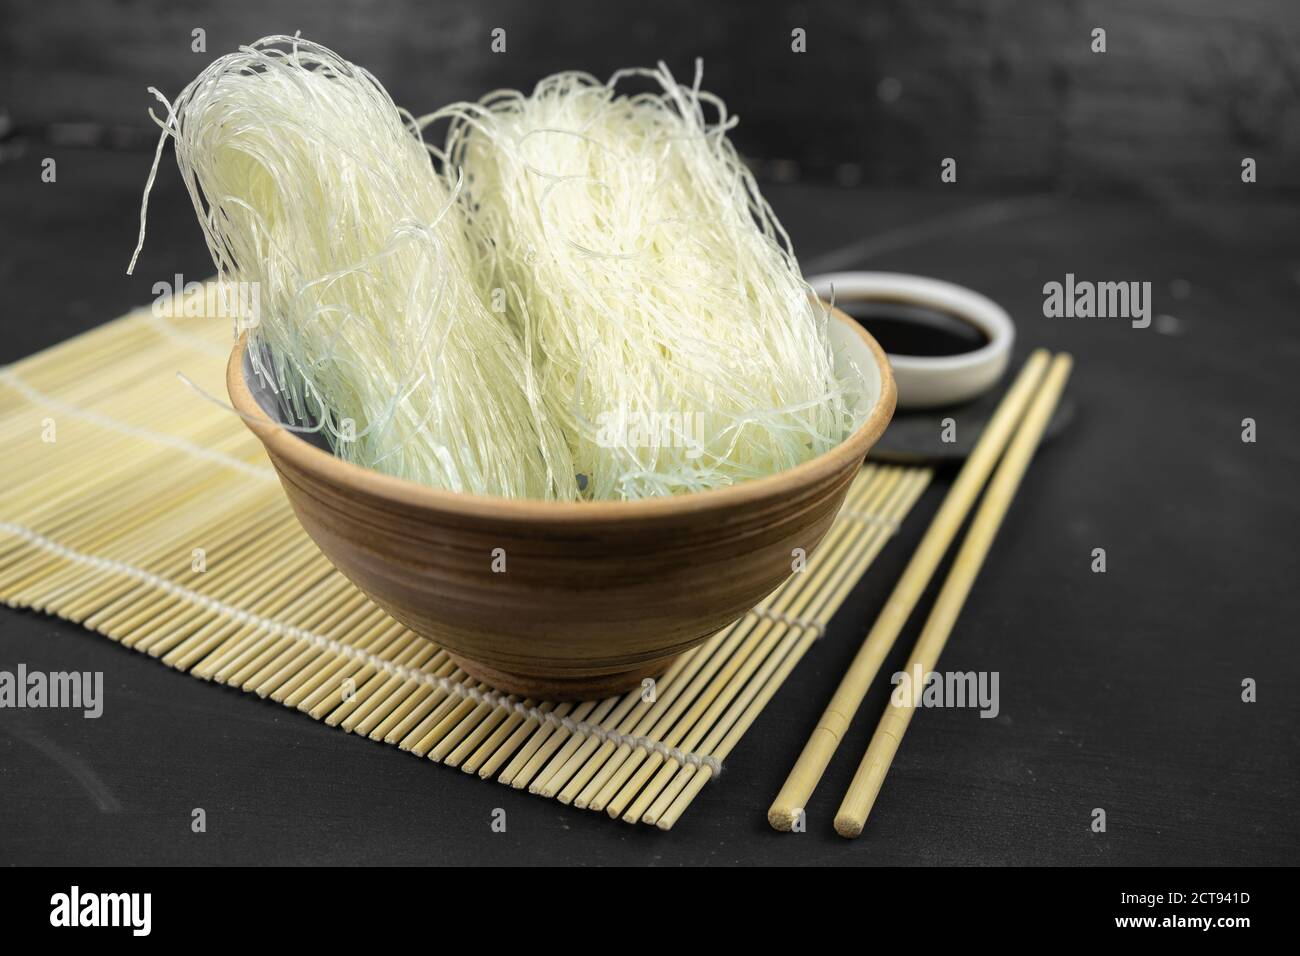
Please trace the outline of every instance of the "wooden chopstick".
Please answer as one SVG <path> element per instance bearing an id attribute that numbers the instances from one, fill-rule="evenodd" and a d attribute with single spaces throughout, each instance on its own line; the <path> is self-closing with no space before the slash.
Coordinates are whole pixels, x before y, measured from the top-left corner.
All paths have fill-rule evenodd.
<path id="1" fill-rule="evenodd" d="M 981 435 L 872 628 L 844 676 L 768 813 L 768 821 L 776 830 L 789 831 L 815 789 L 879 669 L 952 542 L 1030 402 L 1048 364 L 1049 352 L 1039 349 L 1030 356 Z"/>
<path id="2" fill-rule="evenodd" d="M 1071 370 L 1072 360 L 1068 354 L 1058 354 L 1053 361 L 1044 382 L 1033 401 L 993 477 L 908 662 L 907 673 L 926 675 L 933 671 L 1055 408 Z M 913 681 L 912 692 L 900 705 L 890 700 L 834 820 L 835 831 L 848 839 L 859 836 L 924 690 L 924 680 Z"/>

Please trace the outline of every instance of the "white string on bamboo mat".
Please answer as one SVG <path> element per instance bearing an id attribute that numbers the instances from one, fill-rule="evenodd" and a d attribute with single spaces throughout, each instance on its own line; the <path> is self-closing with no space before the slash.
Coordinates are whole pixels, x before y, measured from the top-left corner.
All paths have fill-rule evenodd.
<path id="1" fill-rule="evenodd" d="M 180 438 L 126 423 L 103 414 L 41 392 L 22 380 L 11 366 L 0 370 L 0 380 L 20 393 L 28 401 L 92 423 L 116 432 L 165 446 L 242 472 L 262 480 L 274 482 L 278 480 L 273 468 L 256 465 Z"/>
<path id="2" fill-rule="evenodd" d="M 183 345 L 205 354 L 224 359 L 228 357 L 230 350 L 208 341 L 196 335 L 178 329 L 156 312 L 151 309 L 149 313 L 151 323 L 159 332 Z"/>
<path id="3" fill-rule="evenodd" d="M 685 764 L 709 767 L 715 775 L 721 773 L 722 763 L 716 758 L 679 749 L 647 736 L 619 733 L 588 722 L 554 714 L 495 691 L 483 690 L 446 677 L 432 674 L 399 664 L 329 637 L 246 610 L 183 586 L 155 573 L 118 560 L 88 554 L 66 546 L 24 525 L 0 520 L 0 529 L 62 559 L 101 571 L 111 571 L 156 588 L 237 624 L 257 627 L 275 636 L 287 636 L 362 663 L 389 674 L 439 689 L 461 698 L 511 711 L 523 717 L 616 744 L 642 748 Z"/>
<path id="4" fill-rule="evenodd" d="M 824 634 L 825 627 L 820 622 L 794 615 L 785 614 L 760 605 L 752 608 L 750 612 L 761 618 L 766 618 L 796 628 L 812 632 L 819 640 Z"/>

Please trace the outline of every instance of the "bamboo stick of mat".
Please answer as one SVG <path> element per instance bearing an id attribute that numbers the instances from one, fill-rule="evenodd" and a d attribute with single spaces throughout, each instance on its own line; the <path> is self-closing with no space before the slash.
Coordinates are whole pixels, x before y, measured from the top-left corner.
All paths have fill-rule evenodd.
<path id="1" fill-rule="evenodd" d="M 712 743 L 707 751 L 724 760 L 783 683 L 805 653 L 820 636 L 816 631 L 809 631 L 800 635 L 799 642 L 781 661 L 775 674 L 756 693 L 720 742 Z M 668 831 L 713 774 L 712 767 L 689 765 L 681 768 L 673 782 L 656 800 L 655 804 L 642 817 L 642 821 Z M 838 582 L 821 598 L 836 607 L 860 579 L 865 569 L 894 532 L 887 526 L 881 526 L 871 541 L 870 549 L 853 564 L 846 564 Z M 888 520 L 905 515 L 926 488 L 932 475 L 927 471 L 922 471 L 912 476 L 890 506 L 893 512 L 885 511 L 880 515 Z M 746 699 L 742 697 L 736 704 L 743 705 Z M 716 728 L 711 732 L 715 734 L 722 728 Z"/>
<path id="2" fill-rule="evenodd" d="M 1030 356 L 984 430 L 872 628 L 850 666 L 767 814 L 770 825 L 779 831 L 789 831 L 815 789 L 879 669 L 952 542 L 1038 386 L 1048 362 L 1048 351 L 1039 349 Z"/>
<path id="3" fill-rule="evenodd" d="M 1043 384 L 1027 412 L 989 486 L 907 664 L 907 673 L 925 675 L 933 671 L 1057 404 L 1073 364 L 1070 355 L 1062 353 L 1054 359 Z M 836 816 L 833 824 L 837 833 L 849 839 L 860 835 L 924 689 L 924 679 L 915 682 L 905 704 L 888 704 Z"/>

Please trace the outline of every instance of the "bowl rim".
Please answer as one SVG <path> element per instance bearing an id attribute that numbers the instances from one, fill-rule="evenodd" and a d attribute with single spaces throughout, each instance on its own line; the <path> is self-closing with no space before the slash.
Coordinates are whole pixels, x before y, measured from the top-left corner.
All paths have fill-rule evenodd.
<path id="1" fill-rule="evenodd" d="M 612 523 L 635 519 L 683 516 L 730 506 L 741 506 L 771 499 L 829 478 L 866 454 L 882 434 L 895 409 L 897 390 L 888 357 L 872 336 L 854 319 L 827 304 L 830 314 L 858 334 L 876 360 L 881 392 L 863 424 L 842 442 L 819 455 L 784 471 L 722 487 L 688 494 L 621 501 L 559 501 L 540 499 L 519 499 L 450 491 L 380 473 L 337 457 L 313 445 L 272 421 L 253 397 L 243 377 L 243 358 L 249 332 L 241 332 L 227 361 L 226 384 L 233 405 L 264 446 L 284 480 L 277 457 L 332 484 L 405 507 L 476 518 L 502 519 L 539 525 L 571 525 L 574 521 Z"/>

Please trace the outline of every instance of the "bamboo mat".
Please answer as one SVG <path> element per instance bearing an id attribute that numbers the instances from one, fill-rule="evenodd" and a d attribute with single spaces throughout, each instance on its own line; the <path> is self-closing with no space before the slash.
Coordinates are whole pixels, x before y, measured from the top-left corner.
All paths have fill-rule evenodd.
<path id="1" fill-rule="evenodd" d="M 0 499 L 0 596 L 10 607 L 28 607 L 70 619 L 185 673 L 274 700 L 332 726 L 504 784 L 631 821 L 671 829 L 822 631 L 931 479 L 928 469 L 866 465 L 856 481 L 835 525 L 804 571 L 792 577 L 745 617 L 676 661 L 647 701 L 639 691 L 599 701 L 554 703 L 501 696 L 457 669 L 445 652 L 392 621 L 332 568 L 297 524 L 262 448 L 237 418 L 178 382 L 179 370 L 212 395 L 224 396 L 223 376 L 232 323 L 220 318 L 163 318 L 143 309 L 0 370 L 0 444 L 7 450 Z"/>

